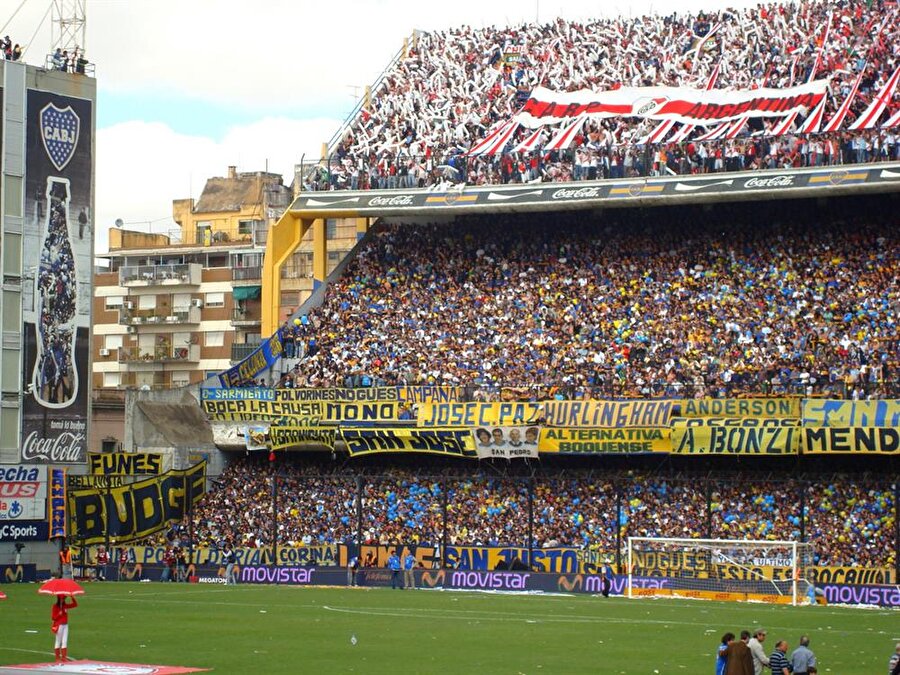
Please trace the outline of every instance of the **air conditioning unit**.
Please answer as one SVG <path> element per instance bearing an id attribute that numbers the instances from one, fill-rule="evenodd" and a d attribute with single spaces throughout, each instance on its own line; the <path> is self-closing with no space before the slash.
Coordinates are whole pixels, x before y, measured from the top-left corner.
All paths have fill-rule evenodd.
<path id="1" fill-rule="evenodd" d="M 106 348 L 103 348 L 99 349 L 99 355 L 103 357 L 108 357 L 110 354 L 110 350 Z"/>
<path id="2" fill-rule="evenodd" d="M 130 334 L 135 334 L 138 332 L 138 328 L 135 326 L 128 326 L 126 331 Z"/>
<path id="3" fill-rule="evenodd" d="M 198 298 L 196 298 L 191 300 L 192 307 L 193 306 L 199 308 L 203 308 L 203 300 Z"/>
<path id="4" fill-rule="evenodd" d="M 131 301 L 127 301 L 124 303 L 125 309 L 129 310 L 133 310 L 134 308 L 134 303 Z"/>

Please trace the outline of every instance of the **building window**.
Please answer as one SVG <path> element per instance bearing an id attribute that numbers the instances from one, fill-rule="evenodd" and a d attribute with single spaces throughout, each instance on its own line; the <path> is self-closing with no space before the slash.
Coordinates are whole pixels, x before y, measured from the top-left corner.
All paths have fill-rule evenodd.
<path id="1" fill-rule="evenodd" d="M 116 439 L 105 439 L 101 441 L 101 451 L 104 453 L 112 453 L 117 451 L 119 443 Z"/>
<path id="2" fill-rule="evenodd" d="M 174 371 L 171 376 L 171 385 L 174 387 L 181 387 L 186 386 L 190 384 L 190 371 Z"/>
<path id="3" fill-rule="evenodd" d="M 111 310 L 121 308 L 123 304 L 123 296 L 109 296 L 105 298 L 105 310 Z"/>
<path id="4" fill-rule="evenodd" d="M 212 292 L 206 293 L 205 302 L 205 306 L 210 308 L 219 307 L 224 307 L 225 303 L 225 292 Z"/>
<path id="5" fill-rule="evenodd" d="M 331 240 L 337 237 L 337 219 L 326 219 L 326 239 Z"/>
<path id="6" fill-rule="evenodd" d="M 142 295 L 138 297 L 138 309 L 143 310 L 152 310 L 156 308 L 156 295 Z"/>
<path id="7" fill-rule="evenodd" d="M 224 331 L 211 331 L 205 333 L 205 345 L 208 347 L 224 347 Z"/>
<path id="8" fill-rule="evenodd" d="M 280 305 L 284 307 L 289 306 L 296 306 L 298 299 L 298 295 L 296 291 L 282 291 L 280 295 Z"/>
<path id="9" fill-rule="evenodd" d="M 104 336 L 104 347 L 109 350 L 118 349 L 122 348 L 123 342 L 123 336 L 120 334 L 116 335 L 108 335 Z"/>
<path id="10" fill-rule="evenodd" d="M 121 373 L 117 372 L 103 372 L 103 388 L 115 388 L 121 385 Z"/>

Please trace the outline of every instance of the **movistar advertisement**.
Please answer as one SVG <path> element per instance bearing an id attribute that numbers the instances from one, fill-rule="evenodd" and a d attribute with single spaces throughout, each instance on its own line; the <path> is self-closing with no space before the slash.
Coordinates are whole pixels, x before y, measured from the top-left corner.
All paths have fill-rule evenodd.
<path id="1" fill-rule="evenodd" d="M 25 218 L 23 244 L 25 275 L 23 286 L 24 357 L 23 388 L 24 392 L 21 461 L 31 463 L 69 464 L 86 462 L 88 430 L 90 317 L 92 290 L 93 221 L 92 216 L 93 162 L 92 151 L 93 113 L 91 101 L 40 91 L 27 91 Z"/>

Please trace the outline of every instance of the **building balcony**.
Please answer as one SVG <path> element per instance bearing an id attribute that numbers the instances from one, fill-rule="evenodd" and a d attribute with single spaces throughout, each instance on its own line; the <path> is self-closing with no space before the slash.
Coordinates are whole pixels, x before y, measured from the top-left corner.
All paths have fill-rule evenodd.
<path id="1" fill-rule="evenodd" d="M 159 308 L 144 310 L 123 308 L 120 311 L 119 324 L 124 325 L 134 326 L 147 325 L 157 326 L 162 325 L 182 325 L 199 324 L 201 320 L 201 311 L 199 307 L 191 306 L 192 307 L 170 310 Z"/>
<path id="2" fill-rule="evenodd" d="M 260 343 L 255 343 L 251 344 L 231 344 L 231 360 L 233 364 L 241 361 L 247 357 L 253 352 L 260 347 Z"/>
<path id="3" fill-rule="evenodd" d="M 236 267 L 232 269 L 232 276 L 233 286 L 256 285 L 261 285 L 262 267 L 258 266 L 250 267 Z"/>
<path id="4" fill-rule="evenodd" d="M 197 363 L 200 359 L 200 346 L 195 344 L 174 347 L 169 344 L 159 344 L 152 348 L 134 347 L 123 347 L 118 350 L 118 362 L 132 365 L 151 365 L 163 363 Z"/>
<path id="5" fill-rule="evenodd" d="M 261 326 L 261 317 L 258 312 L 252 312 L 248 310 L 243 310 L 238 308 L 234 308 L 231 322 L 234 327 L 239 328 Z"/>
<path id="6" fill-rule="evenodd" d="M 176 286 L 197 286 L 201 283 L 202 265 L 195 263 L 171 264 L 121 267 L 119 275 L 119 285 L 125 287 Z"/>

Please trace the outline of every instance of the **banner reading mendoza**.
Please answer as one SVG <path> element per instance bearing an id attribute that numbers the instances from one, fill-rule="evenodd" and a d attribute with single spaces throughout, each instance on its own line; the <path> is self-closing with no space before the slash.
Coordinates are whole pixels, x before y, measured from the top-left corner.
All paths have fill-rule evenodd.
<path id="1" fill-rule="evenodd" d="M 340 433 L 342 439 L 346 444 L 351 457 L 377 453 L 401 453 L 406 452 L 438 454 L 472 458 L 477 457 L 473 435 L 470 430 L 450 429 L 430 429 L 426 430 L 410 428 L 390 429 L 342 429 Z"/>
<path id="2" fill-rule="evenodd" d="M 900 455 L 900 427 L 832 427 L 803 427 L 803 439 L 802 450 L 804 454 L 879 454 Z"/>
<path id="3" fill-rule="evenodd" d="M 206 463 L 202 462 L 182 472 L 174 470 L 160 476 L 121 487 L 114 487 L 103 490 L 77 490 L 69 492 L 68 499 L 70 534 L 82 544 L 105 543 L 108 534 L 110 541 L 118 543 L 144 538 L 162 530 L 172 523 L 182 520 L 188 511 L 187 502 L 188 494 L 192 504 L 199 503 L 205 492 Z"/>

